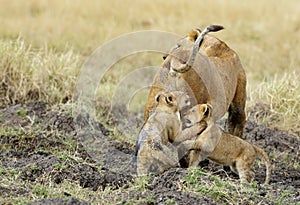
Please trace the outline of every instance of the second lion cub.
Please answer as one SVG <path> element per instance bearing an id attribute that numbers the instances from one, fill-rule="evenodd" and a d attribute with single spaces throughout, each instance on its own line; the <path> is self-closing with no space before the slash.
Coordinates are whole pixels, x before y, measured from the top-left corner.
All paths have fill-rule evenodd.
<path id="1" fill-rule="evenodd" d="M 191 126 L 194 124 L 203 120 L 207 123 L 207 128 L 198 136 L 193 140 L 187 140 L 180 144 L 185 147 L 185 149 L 193 151 L 189 154 L 190 166 L 193 167 L 197 166 L 200 161 L 205 159 L 200 156 L 202 156 L 201 151 L 206 149 L 205 145 L 210 144 L 206 141 L 217 139 L 214 150 L 210 153 L 207 153 L 207 158 L 217 163 L 230 166 L 233 171 L 238 174 L 241 181 L 244 182 L 249 182 L 253 179 L 254 175 L 252 168 L 257 155 L 265 162 L 266 168 L 266 173 L 265 184 L 268 184 L 270 180 L 271 170 L 271 164 L 268 155 L 260 148 L 245 141 L 240 138 L 225 132 L 221 131 L 219 127 L 215 124 L 211 118 L 212 107 L 208 104 L 198 104 L 189 110 L 186 115 L 186 125 Z"/>
<path id="2" fill-rule="evenodd" d="M 136 149 L 134 154 L 136 158 L 137 162 L 137 175 L 145 175 L 151 172 L 161 173 L 169 168 L 179 166 L 179 162 L 176 147 L 172 143 L 177 135 L 181 133 L 180 109 L 190 104 L 189 96 L 184 93 L 177 91 L 167 93 L 165 92 L 160 92 L 155 98 L 157 105 L 155 110 L 150 116 L 143 126 L 140 132 L 136 145 Z"/>

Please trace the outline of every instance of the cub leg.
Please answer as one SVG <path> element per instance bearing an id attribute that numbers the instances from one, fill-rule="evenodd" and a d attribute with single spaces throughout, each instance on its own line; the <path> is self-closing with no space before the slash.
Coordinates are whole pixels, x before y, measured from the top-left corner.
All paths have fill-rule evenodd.
<path id="1" fill-rule="evenodd" d="M 189 153 L 191 149 L 192 149 L 195 142 L 195 140 L 187 140 L 183 142 L 178 145 L 178 156 L 179 160 L 183 158 L 183 157 L 187 155 L 188 151 Z"/>
<path id="2" fill-rule="evenodd" d="M 199 162 L 200 162 L 206 159 L 210 152 L 208 152 L 204 150 L 200 149 L 202 148 L 201 140 L 186 140 L 179 145 L 178 151 L 179 159 L 182 159 L 188 152 L 189 160 L 188 167 L 190 167 L 194 168 L 198 166 Z"/>
<path id="3" fill-rule="evenodd" d="M 145 156 L 145 155 L 143 156 L 138 156 L 137 161 L 137 172 L 138 176 L 147 175 L 151 164 L 152 164 L 152 160 L 149 156 Z"/>
<path id="4" fill-rule="evenodd" d="M 200 154 L 201 154 L 201 151 L 195 150 L 191 150 L 189 156 L 189 166 L 187 167 L 196 168 L 202 160 L 202 158 Z"/>
<path id="5" fill-rule="evenodd" d="M 231 165 L 230 168 L 231 171 L 238 175 L 238 171 L 237 170 L 236 165 Z"/>
<path id="6" fill-rule="evenodd" d="M 168 146 L 161 144 L 159 146 L 159 150 L 156 150 L 151 153 L 151 157 L 156 160 L 160 167 L 161 172 L 173 167 L 179 166 L 178 154 L 176 148 L 170 143 L 167 144 L 170 146 Z"/>
<path id="7" fill-rule="evenodd" d="M 207 123 L 205 121 L 202 121 L 198 122 L 192 126 L 188 128 L 186 128 L 178 133 L 173 143 L 178 144 L 182 142 L 187 140 L 191 140 L 194 139 L 204 131 L 207 126 Z"/>
<path id="8" fill-rule="evenodd" d="M 189 156 L 189 167 L 196 168 L 199 164 L 202 161 L 206 159 L 207 159 L 207 158 L 211 152 L 208 152 L 204 150 L 197 148 L 199 149 L 192 150 L 190 151 Z"/>
<path id="9" fill-rule="evenodd" d="M 250 182 L 252 181 L 254 177 L 254 173 L 252 171 L 252 166 L 255 158 L 253 158 L 253 160 L 248 159 L 245 157 L 241 156 L 236 162 L 236 168 L 238 172 L 241 182 L 245 183 Z"/>

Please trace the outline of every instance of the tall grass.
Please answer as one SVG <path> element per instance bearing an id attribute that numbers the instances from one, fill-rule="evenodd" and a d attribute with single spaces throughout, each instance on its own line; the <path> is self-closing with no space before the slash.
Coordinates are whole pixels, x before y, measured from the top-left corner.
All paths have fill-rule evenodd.
<path id="1" fill-rule="evenodd" d="M 50 103 L 58 103 L 70 99 L 74 85 L 76 81 L 76 77 L 80 67 L 80 57 L 75 54 L 70 50 L 62 53 L 58 53 L 53 50 L 46 47 L 37 49 L 32 48 L 20 38 L 16 40 L 0 40 L 0 77 L 1 81 L 0 94 L 0 107 L 21 102 L 25 102 L 35 100 L 43 100 Z"/>
<path id="2" fill-rule="evenodd" d="M 1 21 L 0 34 L 0 106 L 31 100 L 45 100 L 49 102 L 59 102 L 66 101 L 72 93 L 79 69 L 83 62 L 97 47 L 111 39 L 125 33 L 148 29 L 152 29 L 173 32 L 183 36 L 193 28 L 198 27 L 202 28 L 212 23 L 224 25 L 227 29 L 214 35 L 223 40 L 238 53 L 246 71 L 248 79 L 248 105 L 252 106 L 259 100 L 268 106 L 274 119 L 275 112 L 282 122 L 281 127 L 297 127 L 299 108 L 294 102 L 299 100 L 299 88 L 297 84 L 299 80 L 289 73 L 299 72 L 300 68 L 300 9 L 298 0 L 285 1 L 281 0 L 274 1 L 268 0 L 239 1 L 233 0 L 194 1 L 192 2 L 176 0 L 172 1 L 155 0 L 123 1 L 116 0 L 104 1 L 92 0 L 88 1 L 78 0 L 51 0 L 29 0 L 21 2 L 17 0 L 0 0 L 0 17 Z M 120 74 L 136 65 L 136 61 L 127 61 L 116 66 L 118 74 L 111 72 L 107 81 L 107 90 L 101 90 L 100 95 L 107 96 L 120 78 Z M 157 62 L 157 55 L 149 56 L 149 64 Z M 264 123 L 272 125 L 272 118 L 259 119 Z M 296 92 L 289 92 L 290 84 L 296 84 Z M 148 66 L 140 62 L 141 66 Z"/>
<path id="3" fill-rule="evenodd" d="M 269 79 L 265 79 L 263 82 L 258 85 L 251 87 L 248 92 L 249 96 L 248 103 L 249 110 L 250 110 L 248 118 L 253 119 L 259 123 L 262 123 L 272 127 L 288 130 L 292 133 L 300 136 L 300 114 L 300 88 L 299 84 L 300 74 L 295 72 L 287 74 L 281 75 L 277 75 L 273 78 Z"/>
<path id="4" fill-rule="evenodd" d="M 154 0 L 141 0 L 137 1 L 125 0 L 121 2 L 117 0 L 103 1 L 94 0 L 86 1 L 80 0 L 68 1 L 54 0 L 50 1 L 44 0 L 29 0 L 22 2 L 15 0 L 0 0 L 1 5 L 0 10 L 1 25 L 0 30 L 0 38 L 14 38 L 23 37 L 27 42 L 35 47 L 43 47 L 46 41 L 50 48 L 64 50 L 66 43 L 84 55 L 89 55 L 92 51 L 105 42 L 124 33 L 147 29 L 153 29 L 174 32 L 180 35 L 184 35 L 193 28 L 198 27 L 202 28 L 209 24 L 215 23 L 223 25 L 227 29 L 215 35 L 227 42 L 240 55 L 249 77 L 260 81 L 267 75 L 272 75 L 276 73 L 289 72 L 299 68 L 300 61 L 297 55 L 300 51 L 300 9 L 298 0 L 291 0 L 287 1 L 281 0 L 274 1 L 268 0 L 239 1 L 233 0 L 224 1 L 220 0 L 207 1 L 207 0 L 189 2 L 177 0 L 172 1 Z"/>

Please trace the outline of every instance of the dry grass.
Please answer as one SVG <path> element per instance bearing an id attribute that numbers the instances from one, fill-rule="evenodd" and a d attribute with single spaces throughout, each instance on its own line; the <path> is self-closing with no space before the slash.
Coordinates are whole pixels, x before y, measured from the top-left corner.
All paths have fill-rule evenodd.
<path id="1" fill-rule="evenodd" d="M 263 82 L 256 86 L 250 87 L 248 92 L 250 95 L 248 101 L 248 105 L 250 112 L 249 119 L 253 119 L 259 123 L 265 124 L 268 126 L 286 130 L 288 130 L 293 134 L 300 136 L 300 124 L 299 126 L 300 118 L 300 91 L 299 80 L 300 76 L 299 73 L 294 72 L 282 75 L 277 75 L 273 78 L 269 79 L 265 79 Z"/>
<path id="2" fill-rule="evenodd" d="M 0 0 L 1 5 L 0 10 L 1 25 L 0 30 L 1 45 L 0 50 L 1 107 L 10 104 L 31 100 L 44 100 L 48 102 L 61 102 L 67 100 L 71 96 L 79 69 L 85 59 L 92 51 L 105 42 L 124 33 L 148 29 L 160 30 L 184 35 L 191 29 L 197 27 L 202 28 L 208 24 L 215 23 L 225 26 L 226 30 L 216 34 L 221 39 L 228 43 L 240 56 L 248 77 L 248 104 L 253 105 L 258 99 L 269 106 L 273 113 L 281 113 L 279 127 L 283 129 L 291 129 L 295 125 L 298 131 L 299 127 L 292 122 L 299 122 L 299 107 L 293 103 L 299 101 L 299 88 L 297 84 L 297 78 L 289 74 L 300 70 L 300 60 L 298 56 L 300 52 L 300 8 L 297 0 L 271 2 L 267 0 L 262 1 L 256 0 L 249 2 L 238 2 L 234 0 L 196 1 L 192 3 L 178 0 L 174 1 L 148 0 L 132 1 L 124 0 L 121 5 L 119 0 L 103 1 L 85 1 L 81 0 L 67 1 L 55 0 L 51 1 L 41 0 L 30 0 L 22 2 L 15 0 Z M 108 99 L 113 92 L 116 83 L 128 69 L 134 69 L 137 62 L 139 67 L 159 64 L 157 55 L 149 56 L 149 60 L 140 62 L 130 59 L 116 66 L 117 72 L 111 72 L 98 93 Z M 271 118 L 264 118 L 263 123 L 272 125 Z M 295 85 L 295 92 L 289 92 L 291 85 Z M 282 99 L 288 100 L 282 104 Z"/>
<path id="3" fill-rule="evenodd" d="M 54 0 L 49 2 L 45 0 L 31 0 L 21 3 L 17 0 L 0 0 L 1 5 L 0 12 L 1 23 L 0 32 L 0 37 L 17 39 L 19 35 L 35 47 L 42 47 L 46 44 L 51 48 L 53 47 L 60 50 L 64 50 L 65 46 L 69 45 L 84 55 L 88 55 L 96 48 L 106 41 L 125 33 L 139 30 L 152 29 L 173 32 L 183 36 L 192 28 L 205 26 L 212 23 L 222 24 L 227 30 L 216 35 L 224 40 L 239 53 L 244 64 L 250 79 L 261 80 L 267 75 L 277 73 L 288 72 L 298 69 L 300 62 L 298 55 L 300 48 L 300 8 L 297 0 L 283 1 L 255 0 L 248 2 L 239 2 L 235 0 L 221 1 L 222 0 L 189 2 L 181 1 L 141 0 L 137 1 L 125 0 L 120 4 L 119 0 L 101 1 L 94 0 L 85 2 L 81 0 L 67 1 Z"/>
<path id="4" fill-rule="evenodd" d="M 43 100 L 52 103 L 57 103 L 69 100 L 76 80 L 76 75 L 80 67 L 80 58 L 70 50 L 60 53 L 47 48 L 35 49 L 29 46 L 21 39 L 16 40 L 0 40 L 0 66 L 1 70 L 0 75 L 1 82 L 0 93 L 0 107 L 7 105 L 36 100 Z"/>

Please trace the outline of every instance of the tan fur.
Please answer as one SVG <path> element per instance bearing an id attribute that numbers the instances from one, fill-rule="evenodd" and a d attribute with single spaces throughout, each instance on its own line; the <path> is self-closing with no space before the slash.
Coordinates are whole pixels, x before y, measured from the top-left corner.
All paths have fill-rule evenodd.
<path id="1" fill-rule="evenodd" d="M 191 105 L 206 103 L 210 103 L 215 107 L 214 112 L 215 119 L 220 119 L 229 110 L 229 116 L 227 122 L 227 128 L 229 133 L 242 137 L 245 120 L 245 110 L 244 112 L 246 97 L 246 76 L 240 61 L 238 55 L 223 42 L 216 38 L 210 35 L 205 36 L 194 62 L 192 69 L 184 73 L 180 73 L 172 72 L 172 67 L 177 67 L 187 62 L 192 52 L 194 42 L 199 32 L 193 30 L 187 37 L 180 40 L 177 47 L 171 50 L 169 54 L 165 59 L 161 67 L 157 72 L 154 78 L 152 87 L 151 87 L 144 115 L 145 122 L 154 110 L 156 105 L 153 98 L 161 91 L 186 91 L 191 98 Z M 209 77 L 208 82 L 212 83 L 209 88 L 205 87 L 205 80 L 200 77 Z M 224 95 L 224 99 L 219 99 L 219 97 Z M 205 76 L 201 75 L 206 72 Z"/>
<path id="2" fill-rule="evenodd" d="M 217 163 L 231 166 L 231 169 L 236 172 L 239 176 L 242 182 L 249 182 L 253 179 L 254 175 L 252 171 L 252 167 L 255 160 L 256 156 L 259 156 L 264 162 L 266 166 L 266 175 L 265 184 L 269 183 L 270 179 L 271 171 L 271 166 L 270 161 L 267 154 L 260 148 L 245 141 L 241 139 L 236 136 L 221 131 L 218 127 L 211 119 L 211 108 L 205 104 L 200 105 L 196 105 L 187 113 L 186 118 L 189 126 L 194 124 L 202 120 L 207 121 L 207 128 L 194 140 L 189 140 L 185 141 L 180 145 L 185 147 L 185 149 L 194 150 L 190 154 L 190 167 L 194 167 L 198 165 L 199 162 L 207 158 Z M 216 147 L 212 150 L 212 146 L 213 143 Z"/>
<path id="3" fill-rule="evenodd" d="M 181 92 L 169 92 L 171 93 L 160 92 L 155 98 L 156 106 L 155 110 L 148 119 L 141 130 L 139 136 L 136 147 L 137 163 L 137 175 L 144 175 L 150 172 L 157 172 L 161 173 L 165 170 L 174 167 L 178 166 L 178 161 L 177 149 L 169 142 L 173 142 L 176 136 L 181 130 L 181 123 L 179 114 L 179 110 L 183 107 L 189 105 L 189 96 Z"/>
<path id="4" fill-rule="evenodd" d="M 196 41 L 197 38 L 199 34 L 199 32 L 195 30 L 193 30 L 189 32 L 187 38 L 188 36 L 188 40 L 192 42 Z"/>

